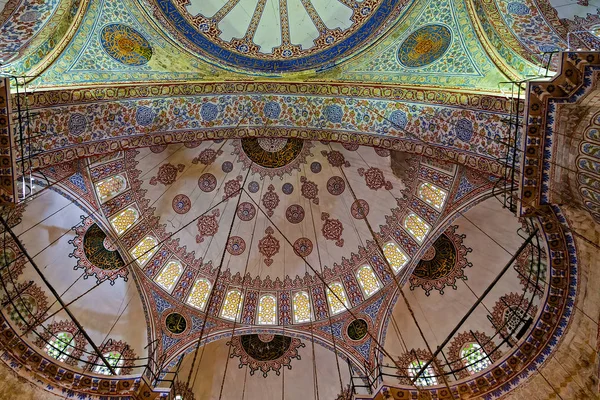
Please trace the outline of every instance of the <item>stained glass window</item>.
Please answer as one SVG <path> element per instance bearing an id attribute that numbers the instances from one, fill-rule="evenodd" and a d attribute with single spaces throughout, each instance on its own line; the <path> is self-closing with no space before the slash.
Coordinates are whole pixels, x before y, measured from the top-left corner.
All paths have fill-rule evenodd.
<path id="1" fill-rule="evenodd" d="M 462 348 L 461 353 L 461 358 L 463 359 L 468 371 L 472 374 L 480 372 L 488 368 L 491 364 L 490 360 L 485 352 L 478 343 L 468 343 Z"/>
<path id="2" fill-rule="evenodd" d="M 116 374 L 119 374 L 121 367 L 124 363 L 123 356 L 118 351 L 112 351 L 102 355 L 111 367 L 113 368 Z M 106 375 L 112 375 L 109 369 L 99 357 L 95 364 L 99 364 L 94 367 L 94 372 L 99 374 Z"/>
<path id="3" fill-rule="evenodd" d="M 157 250 L 158 241 L 154 237 L 150 236 L 147 236 L 133 248 L 131 252 L 132 255 L 137 261 L 140 266 L 146 263 L 154 254 Z"/>
<path id="4" fill-rule="evenodd" d="M 424 182 L 419 186 L 418 191 L 418 196 L 424 201 L 432 206 L 438 210 L 442 210 L 445 200 L 446 200 L 447 192 L 439 188 L 428 182 Z"/>
<path id="5" fill-rule="evenodd" d="M 439 384 L 435 376 L 434 371 L 430 363 L 427 367 L 419 377 L 414 381 L 415 385 L 422 386 L 431 386 Z M 414 360 L 409 366 L 407 370 L 409 377 L 414 379 L 425 364 L 426 363 L 419 360 Z"/>
<path id="6" fill-rule="evenodd" d="M 242 293 L 236 289 L 232 289 L 227 292 L 223 305 L 221 313 L 221 317 L 231 320 L 236 320 L 238 317 L 241 310 L 242 302 Z"/>
<path id="7" fill-rule="evenodd" d="M 117 175 L 105 179 L 96 183 L 95 185 L 100 201 L 103 202 L 111 198 L 124 191 L 126 187 L 126 179 L 121 175 Z"/>
<path id="8" fill-rule="evenodd" d="M 406 218 L 404 222 L 404 226 L 407 230 L 417 241 L 422 242 L 430 229 L 429 225 L 421 218 L 414 213 L 410 213 Z"/>
<path id="9" fill-rule="evenodd" d="M 327 292 L 327 297 L 329 304 L 331 312 L 334 315 L 339 313 L 345 310 L 348 306 L 348 301 L 342 284 L 338 282 L 335 282 L 328 285 Z"/>
<path id="10" fill-rule="evenodd" d="M 183 271 L 183 267 L 179 261 L 169 261 L 161 271 L 155 280 L 158 284 L 166 290 L 170 292 L 181 275 Z"/>
<path id="11" fill-rule="evenodd" d="M 311 319 L 311 306 L 309 297 L 308 293 L 304 292 L 299 292 L 294 295 L 293 300 L 293 305 L 294 319 L 296 323 L 300 323 L 309 322 Z"/>
<path id="12" fill-rule="evenodd" d="M 11 320 L 16 322 L 19 325 L 23 323 L 23 321 L 27 322 L 31 322 L 35 319 L 35 315 L 37 311 L 36 303 L 34 299 L 28 295 L 22 293 L 21 296 L 13 300 L 13 304 L 9 304 L 9 316 Z"/>
<path id="13" fill-rule="evenodd" d="M 74 339 L 72 334 L 68 332 L 59 332 L 50 338 L 44 349 L 47 354 L 51 357 L 59 361 L 63 362 L 67 360 L 68 356 L 74 349 L 73 345 Z"/>
<path id="14" fill-rule="evenodd" d="M 188 297 L 187 302 L 190 305 L 201 310 L 203 310 L 206 305 L 210 293 L 211 287 L 211 283 L 207 279 L 201 278 L 196 280 Z"/>
<path id="15" fill-rule="evenodd" d="M 259 299 L 258 314 L 258 324 L 277 324 L 277 313 L 276 311 L 277 307 L 276 302 L 276 298 L 272 295 L 264 295 Z"/>
<path id="16" fill-rule="evenodd" d="M 387 242 L 383 247 L 383 252 L 385 257 L 395 273 L 397 273 L 407 264 L 409 260 L 407 255 L 401 250 L 397 244 L 392 242 Z"/>
<path id="17" fill-rule="evenodd" d="M 133 207 L 129 207 L 115 215 L 110 219 L 110 221 L 117 234 L 120 235 L 132 226 L 139 218 L 139 214 L 137 210 Z"/>
<path id="18" fill-rule="evenodd" d="M 364 265 L 358 269 L 357 274 L 357 279 L 366 296 L 369 297 L 381 289 L 381 285 L 374 272 L 372 268 L 368 265 Z"/>

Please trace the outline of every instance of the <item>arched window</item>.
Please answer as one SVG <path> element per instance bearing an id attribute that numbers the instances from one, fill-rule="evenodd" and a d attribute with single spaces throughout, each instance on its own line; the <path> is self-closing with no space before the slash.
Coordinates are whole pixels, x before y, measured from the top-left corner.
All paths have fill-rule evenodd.
<path id="1" fill-rule="evenodd" d="M 335 282 L 328 285 L 327 292 L 327 297 L 332 315 L 337 314 L 345 310 L 348 306 L 348 302 L 345 291 L 342 284 L 338 282 Z"/>
<path id="2" fill-rule="evenodd" d="M 100 181 L 95 184 L 96 190 L 99 198 L 102 203 L 109 199 L 119 194 L 125 190 L 126 186 L 126 179 L 121 175 L 116 175 Z"/>
<path id="3" fill-rule="evenodd" d="M 366 296 L 369 297 L 381 289 L 381 285 L 374 272 L 370 265 L 364 265 L 358 269 L 357 274 L 357 279 Z"/>
<path id="4" fill-rule="evenodd" d="M 151 236 L 147 236 L 141 241 L 132 249 L 131 254 L 137 261 L 140 266 L 144 265 L 154 254 L 158 248 L 158 243 L 157 239 Z"/>
<path id="5" fill-rule="evenodd" d="M 221 316 L 226 319 L 232 320 L 236 320 L 239 316 L 241 310 L 242 302 L 242 294 L 239 290 L 235 289 L 231 289 L 226 294 L 221 313 Z"/>
<path id="6" fill-rule="evenodd" d="M 387 242 L 383 247 L 383 252 L 385 257 L 395 273 L 397 273 L 408 263 L 409 259 L 407 255 L 401 250 L 397 244 L 392 242 Z"/>
<path id="7" fill-rule="evenodd" d="M 407 231 L 419 242 L 423 242 L 423 241 L 430 229 L 430 227 L 424 220 L 414 213 L 409 213 L 404 222 L 404 226 Z"/>
<path id="8" fill-rule="evenodd" d="M 59 361 L 64 362 L 68 359 L 68 356 L 72 353 L 73 349 L 74 339 L 72 334 L 68 332 L 58 332 L 49 339 L 45 346 L 44 351 L 51 357 Z"/>
<path id="9" fill-rule="evenodd" d="M 297 292 L 293 298 L 293 304 L 294 320 L 296 323 L 300 323 L 309 322 L 311 319 L 311 306 L 309 297 L 308 293 L 304 292 Z"/>
<path id="10" fill-rule="evenodd" d="M 488 368 L 491 364 L 491 362 L 483 348 L 477 343 L 467 343 L 461 350 L 461 358 L 467 367 L 467 370 L 472 374 L 480 372 Z"/>
<path id="11" fill-rule="evenodd" d="M 424 201 L 438 210 L 441 211 L 446 200 L 447 192 L 443 190 L 428 182 L 423 182 L 419 187 L 417 191 L 419 197 Z"/>
<path id="12" fill-rule="evenodd" d="M 258 309 L 258 324 L 277 324 L 277 307 L 276 298 L 272 295 L 268 294 L 260 297 Z"/>
<path id="13" fill-rule="evenodd" d="M 198 309 L 203 310 L 206 305 L 210 292 L 211 288 L 211 284 L 206 278 L 201 278 L 196 280 L 189 295 L 186 303 Z"/>
<path id="14" fill-rule="evenodd" d="M 9 312 L 9 316 L 12 321 L 16 322 L 17 325 L 26 324 L 35 320 L 37 312 L 37 306 L 36 302 L 34 298 L 26 294 L 21 293 L 18 297 L 13 299 L 12 304 L 9 301 L 7 308 Z"/>
<path id="15" fill-rule="evenodd" d="M 166 291 L 170 292 L 183 272 L 183 267 L 179 261 L 173 260 L 166 264 L 161 271 L 155 280 L 157 284 L 164 288 Z"/>
<path id="16" fill-rule="evenodd" d="M 132 226 L 139 218 L 139 213 L 134 207 L 130 207 L 123 210 L 117 214 L 111 217 L 110 221 L 117 234 L 120 235 Z"/>
<path id="17" fill-rule="evenodd" d="M 507 307 L 504 313 L 504 318 L 505 328 L 508 332 L 510 334 L 516 337 L 525 324 L 526 322 L 526 312 L 520 307 L 513 306 L 511 307 Z"/>
<path id="18" fill-rule="evenodd" d="M 119 374 L 124 363 L 124 357 L 120 352 L 116 351 L 111 351 L 109 352 L 103 355 L 103 356 L 111 367 L 112 367 L 117 375 Z M 96 373 L 104 375 L 111 375 L 111 371 L 109 369 L 99 357 L 96 361 L 97 366 L 94 366 L 93 371 Z"/>
<path id="19" fill-rule="evenodd" d="M 431 362 L 420 376 L 414 380 L 414 384 L 420 386 L 432 386 L 438 384 L 437 377 L 433 376 L 435 375 Z M 411 362 L 407 370 L 408 376 L 413 380 L 426 363 L 419 360 L 415 360 Z"/>

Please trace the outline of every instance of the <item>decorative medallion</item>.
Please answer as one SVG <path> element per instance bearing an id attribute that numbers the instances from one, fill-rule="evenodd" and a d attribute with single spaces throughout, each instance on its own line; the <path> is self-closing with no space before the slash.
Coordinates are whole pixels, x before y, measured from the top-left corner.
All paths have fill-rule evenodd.
<path id="1" fill-rule="evenodd" d="M 328 213 L 323 212 L 321 216 L 321 220 L 323 221 L 322 233 L 325 238 L 329 240 L 335 241 L 336 246 L 343 247 L 344 243 L 344 239 L 341 238 L 343 231 L 343 224 L 339 220 L 335 219 L 330 219 Z"/>
<path id="2" fill-rule="evenodd" d="M 221 167 L 223 172 L 228 173 L 232 171 L 233 169 L 233 163 L 229 161 L 224 161 L 226 162 L 223 162 Z"/>
<path id="3" fill-rule="evenodd" d="M 271 178 L 278 176 L 282 178 L 284 174 L 290 174 L 295 170 L 300 170 L 300 166 L 305 163 L 308 156 L 312 156 L 309 149 L 314 146 L 310 141 L 294 138 L 246 138 L 233 141 L 234 150 L 233 154 L 237 155 L 238 162 L 242 162 L 245 168 L 250 168 L 252 173 L 258 173 L 263 178 L 268 175 Z"/>
<path id="4" fill-rule="evenodd" d="M 200 109 L 200 114 L 203 120 L 207 122 L 210 122 L 216 119 L 218 115 L 219 111 L 219 109 L 217 105 L 213 103 L 207 102 L 208 103 L 203 103 Z"/>
<path id="5" fill-rule="evenodd" d="M 201 145 L 202 141 L 191 141 L 189 142 L 185 142 L 184 145 L 187 148 L 191 148 L 189 149 L 195 148 Z M 217 143 L 216 140 L 215 143 Z"/>
<path id="6" fill-rule="evenodd" d="M 261 239 L 258 244 L 259 251 L 265 258 L 264 262 L 268 266 L 272 265 L 273 261 L 272 257 L 278 253 L 280 248 L 279 242 L 273 235 L 274 231 L 271 227 L 267 227 L 265 231 L 266 236 Z"/>
<path id="7" fill-rule="evenodd" d="M 239 218 L 243 221 L 249 221 L 253 219 L 256 213 L 256 209 L 255 209 L 254 205 L 248 202 L 243 202 L 238 206 L 237 213 L 238 218 Z"/>
<path id="8" fill-rule="evenodd" d="M 165 322 L 166 329 L 170 332 L 174 334 L 181 334 L 186 330 L 187 326 L 187 322 L 185 318 L 180 313 L 174 312 L 167 315 Z"/>
<path id="9" fill-rule="evenodd" d="M 443 25 L 435 24 L 431 24 L 420 28 L 410 34 L 401 44 L 398 51 L 398 59 L 400 63 L 406 67 L 415 68 L 426 66 L 436 61 L 442 57 L 451 44 L 452 36 L 450 29 Z"/>
<path id="10" fill-rule="evenodd" d="M 263 195 L 262 202 L 263 206 L 267 209 L 266 214 L 270 217 L 272 217 L 274 213 L 274 209 L 278 206 L 280 199 L 275 190 L 274 186 L 271 183 L 268 187 L 268 191 Z"/>
<path id="11" fill-rule="evenodd" d="M 76 237 L 68 242 L 75 246 L 75 250 L 68 256 L 78 259 L 77 264 L 74 269 L 84 269 L 84 278 L 91 276 L 96 276 L 98 282 L 107 280 L 113 285 L 116 279 L 120 277 L 127 281 L 128 271 L 124 262 L 118 251 L 113 251 L 105 248 L 106 233 L 94 222 L 92 218 L 86 218 L 80 226 L 76 228 Z"/>
<path id="12" fill-rule="evenodd" d="M 218 232 L 219 224 L 217 219 L 220 215 L 219 209 L 213 209 L 211 215 L 203 215 L 199 217 L 196 224 L 199 233 L 196 236 L 196 243 L 202 243 L 205 237 L 214 236 Z"/>
<path id="13" fill-rule="evenodd" d="M 155 120 L 156 114 L 154 110 L 150 107 L 144 106 L 139 106 L 136 110 L 135 118 L 137 123 L 142 126 L 146 126 L 150 125 Z"/>
<path id="14" fill-rule="evenodd" d="M 381 157 L 389 157 L 390 155 L 390 150 L 383 148 L 378 147 L 374 147 L 374 150 L 377 155 Z"/>
<path id="15" fill-rule="evenodd" d="M 8 290 L 8 294 L 2 297 L 1 301 L 5 306 L 6 315 L 13 321 L 15 325 L 24 328 L 37 321 L 42 321 L 48 310 L 48 299 L 43 289 L 33 282 L 22 282 L 16 284 L 13 288 Z"/>
<path id="16" fill-rule="evenodd" d="M 150 185 L 157 185 L 157 183 L 161 183 L 166 186 L 172 184 L 177 179 L 178 172 L 182 172 L 185 168 L 185 164 L 179 164 L 175 166 L 169 163 L 167 163 L 160 166 L 156 177 L 152 177 L 149 182 Z"/>
<path id="17" fill-rule="evenodd" d="M 311 254 L 313 249 L 313 245 L 310 239 L 304 237 L 296 240 L 293 245 L 294 250 L 296 254 L 302 257 L 306 257 L 310 255 Z"/>
<path id="18" fill-rule="evenodd" d="M 231 198 L 236 197 L 239 193 L 241 189 L 241 183 L 243 179 L 241 175 L 239 176 L 238 176 L 234 179 L 227 181 L 224 186 L 224 194 L 222 198 L 223 200 L 227 200 Z"/>
<path id="19" fill-rule="evenodd" d="M 282 192 L 287 195 L 289 195 L 293 193 L 294 188 L 292 184 L 290 183 L 285 183 L 282 187 Z"/>
<path id="20" fill-rule="evenodd" d="M 332 167 L 350 167 L 350 162 L 346 161 L 344 156 L 341 152 L 334 150 L 329 152 L 325 151 L 321 151 L 322 156 L 326 156 L 328 161 Z"/>
<path id="21" fill-rule="evenodd" d="M 318 205 L 319 203 L 318 192 L 318 188 L 317 184 L 311 181 L 307 180 L 305 176 L 302 176 L 300 180 L 302 184 L 301 187 L 301 192 L 303 196 L 307 199 L 312 200 L 313 203 Z"/>
<path id="22" fill-rule="evenodd" d="M 260 188 L 259 183 L 255 181 L 251 181 L 248 185 L 248 189 L 250 192 L 251 193 L 257 193 Z"/>
<path id="23" fill-rule="evenodd" d="M 152 56 L 152 48 L 147 40 L 139 32 L 132 28 L 122 24 L 114 23 L 105 26 L 102 30 L 100 36 L 101 45 L 108 54 L 117 61 L 129 66 L 141 66 L 149 62 Z"/>
<path id="24" fill-rule="evenodd" d="M 266 103 L 265 104 L 263 108 L 263 112 L 266 117 L 270 119 L 278 119 L 281 112 L 281 107 L 279 103 L 274 101 L 270 101 Z"/>
<path id="25" fill-rule="evenodd" d="M 213 163 L 216 159 L 217 157 L 223 153 L 223 151 L 221 150 L 216 151 L 210 148 L 201 151 L 200 154 L 192 159 L 192 164 L 196 164 L 200 163 L 204 165 L 209 165 Z"/>
<path id="26" fill-rule="evenodd" d="M 327 189 L 329 193 L 336 196 L 342 194 L 345 190 L 345 183 L 344 179 L 338 176 L 334 176 L 330 178 L 329 179 L 327 183 Z"/>
<path id="27" fill-rule="evenodd" d="M 191 202 L 189 198 L 189 197 L 184 194 L 179 194 L 174 197 L 174 198 L 172 202 L 172 206 L 174 211 L 179 214 L 184 214 L 188 212 L 190 210 L 191 206 Z"/>
<path id="28" fill-rule="evenodd" d="M 87 120 L 84 114 L 78 113 L 74 113 L 69 117 L 68 128 L 70 134 L 76 136 L 80 136 L 85 130 L 87 126 Z"/>
<path id="29" fill-rule="evenodd" d="M 409 279 L 411 291 L 418 287 L 422 287 L 428 297 L 433 289 L 438 290 L 440 294 L 444 294 L 444 287 L 449 286 L 457 290 L 456 279 L 468 280 L 464 274 L 464 270 L 467 266 L 471 268 L 472 264 L 466 260 L 466 255 L 473 250 L 462 245 L 465 235 L 460 235 L 455 233 L 457 226 L 451 226 L 439 237 L 427 251 L 419 262 Z"/>
<path id="30" fill-rule="evenodd" d="M 349 338 L 355 341 L 359 341 L 366 337 L 368 332 L 368 326 L 367 322 L 363 319 L 354 319 L 348 326 L 347 329 L 347 334 Z"/>
<path id="31" fill-rule="evenodd" d="M 311 172 L 316 173 L 314 174 L 321 172 L 322 168 L 322 164 L 317 161 L 313 161 L 310 166 Z"/>
<path id="32" fill-rule="evenodd" d="M 457 138 L 462 141 L 468 143 L 471 139 L 474 132 L 473 122 L 471 120 L 464 118 L 460 118 L 456 123 L 454 129 Z"/>
<path id="33" fill-rule="evenodd" d="M 394 110 L 390 115 L 388 119 L 394 128 L 398 130 L 403 130 L 407 126 L 408 122 L 408 117 L 405 111 L 399 110 Z M 376 152 L 379 150 L 384 150 L 389 154 L 389 150 L 379 148 L 375 148 Z"/>
<path id="34" fill-rule="evenodd" d="M 209 173 L 203 173 L 198 180 L 198 185 L 200 189 L 204 192 L 209 192 L 213 191 L 216 187 L 217 183 L 217 179 L 216 178 L 213 174 Z"/>
<path id="35" fill-rule="evenodd" d="M 328 122 L 333 123 L 341 123 L 343 119 L 344 111 L 340 105 L 336 104 L 331 104 L 326 106 L 323 111 L 323 115 Z M 328 144 L 327 142 L 322 144 Z"/>
<path id="36" fill-rule="evenodd" d="M 227 243 L 227 250 L 230 254 L 235 255 L 240 255 L 245 251 L 246 245 L 244 239 L 238 236 L 233 236 L 231 237 L 230 237 Z"/>
<path id="37" fill-rule="evenodd" d="M 297 204 L 293 204 L 288 207 L 286 211 L 286 218 L 290 223 L 295 224 L 302 222 L 305 216 L 305 212 L 302 206 L 301 206 Z"/>
<path id="38" fill-rule="evenodd" d="M 155 146 L 150 146 L 150 148 L 149 148 L 151 152 L 157 154 L 162 152 L 166 149 L 167 145 L 153 145 Z"/>
<path id="39" fill-rule="evenodd" d="M 354 201 L 351 207 L 351 215 L 356 219 L 364 219 L 369 213 L 369 207 L 368 202 L 362 199 L 357 199 L 359 200 Z"/>
<path id="40" fill-rule="evenodd" d="M 359 149 L 359 144 L 353 143 L 342 143 L 342 145 L 346 150 L 351 151 L 355 151 Z"/>
<path id="41" fill-rule="evenodd" d="M 365 178 L 365 182 L 368 187 L 373 190 L 377 190 L 384 187 L 387 191 L 393 189 L 393 185 L 390 181 L 386 181 L 383 172 L 378 168 L 372 167 L 365 171 L 364 168 L 359 168 L 357 171 L 360 176 Z"/>
<path id="42" fill-rule="evenodd" d="M 291 359 L 301 360 L 298 349 L 306 346 L 300 339 L 279 335 L 261 335 L 253 334 L 232 337 L 234 338 L 226 344 L 231 346 L 231 358 L 236 357 L 240 358 L 240 368 L 247 364 L 252 376 L 258 369 L 263 373 L 263 377 L 267 377 L 268 372 L 272 370 L 279 376 L 282 365 L 291 370 Z"/>

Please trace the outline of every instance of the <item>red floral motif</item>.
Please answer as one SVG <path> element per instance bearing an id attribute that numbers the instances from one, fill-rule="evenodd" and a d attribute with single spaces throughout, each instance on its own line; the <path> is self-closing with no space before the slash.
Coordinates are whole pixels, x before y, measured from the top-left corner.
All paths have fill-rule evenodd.
<path id="1" fill-rule="evenodd" d="M 386 181 L 383 173 L 380 169 L 372 167 L 365 171 L 364 168 L 359 168 L 357 171 L 361 177 L 364 176 L 366 184 L 369 188 L 373 190 L 377 190 L 383 187 L 387 190 L 390 190 L 394 187 L 390 181 Z"/>
<path id="2" fill-rule="evenodd" d="M 149 181 L 150 185 L 157 185 L 157 183 L 161 183 L 166 186 L 172 184 L 176 180 L 178 172 L 183 172 L 185 165 L 183 164 L 179 164 L 175 166 L 169 163 L 160 166 L 156 177 L 152 177 Z"/>
<path id="3" fill-rule="evenodd" d="M 350 162 L 346 161 L 344 155 L 340 152 L 335 150 L 330 152 L 324 151 L 321 152 L 322 155 L 327 157 L 328 160 L 331 166 L 336 167 L 340 167 L 344 166 L 346 167 L 350 167 Z"/>
<path id="4" fill-rule="evenodd" d="M 273 235 L 274 231 L 270 226 L 265 230 L 266 236 L 260 240 L 258 245 L 260 253 L 265 256 L 265 264 L 268 266 L 272 265 L 273 262 L 272 257 L 279 252 L 280 246 L 279 242 Z"/>
<path id="5" fill-rule="evenodd" d="M 378 147 L 375 147 L 374 149 L 377 155 L 381 157 L 389 157 L 390 155 L 390 150 Z"/>
<path id="6" fill-rule="evenodd" d="M 243 221 L 249 221 L 253 219 L 256 213 L 256 209 L 255 209 L 254 205 L 248 202 L 243 202 L 238 206 L 237 213 L 238 218 L 239 218 Z"/>
<path id="7" fill-rule="evenodd" d="M 199 162 L 204 165 L 209 165 L 213 163 L 217 157 L 223 153 L 222 149 L 217 151 L 209 148 L 202 151 L 198 156 L 193 158 L 192 161 L 193 164 L 198 164 L 198 161 Z"/>
<path id="8" fill-rule="evenodd" d="M 356 219 L 364 219 L 369 213 L 369 207 L 368 202 L 362 199 L 358 199 L 352 204 L 351 209 L 351 215 Z"/>
<path id="9" fill-rule="evenodd" d="M 242 254 L 245 250 L 246 246 L 244 239 L 238 236 L 233 236 L 229 238 L 227 245 L 227 250 L 230 254 L 234 255 L 238 255 Z"/>
<path id="10" fill-rule="evenodd" d="M 278 194 L 274 191 L 275 189 L 271 183 L 268 188 L 268 192 L 265 193 L 262 199 L 262 203 L 267 210 L 266 212 L 269 217 L 272 217 L 274 213 L 274 209 L 278 206 L 280 200 Z"/>
<path id="11" fill-rule="evenodd" d="M 225 190 L 225 192 L 222 199 L 224 200 L 228 200 L 230 198 L 235 197 L 238 195 L 241 188 L 241 183 L 243 179 L 241 175 L 240 175 L 235 179 L 230 180 L 225 183 L 224 192 Z"/>
<path id="12" fill-rule="evenodd" d="M 324 223 L 322 229 L 322 233 L 325 238 L 329 240 L 335 241 L 336 246 L 343 247 L 344 243 L 344 239 L 341 238 L 343 231 L 343 224 L 339 220 L 335 219 L 330 219 L 328 213 L 322 212 L 321 218 Z"/>
<path id="13" fill-rule="evenodd" d="M 297 224 L 299 223 L 304 219 L 305 215 L 305 211 L 304 211 L 303 207 L 297 204 L 293 204 L 288 207 L 286 211 L 286 218 L 289 222 L 293 224 Z"/>
<path id="14" fill-rule="evenodd" d="M 311 254 L 311 253 L 313 249 L 313 245 L 310 239 L 304 237 L 296 240 L 293 245 L 294 250 L 297 255 L 302 257 L 306 257 Z"/>
<path id="15" fill-rule="evenodd" d="M 345 190 L 345 182 L 342 177 L 336 176 L 330 177 L 327 183 L 327 189 L 329 193 L 335 196 L 342 194 Z"/>
<path id="16" fill-rule="evenodd" d="M 196 243 L 202 243 L 205 237 L 214 236 L 218 231 L 219 226 L 217 218 L 220 214 L 219 209 L 214 209 L 210 215 L 204 215 L 199 218 L 198 217 L 197 226 L 199 233 L 196 237 Z"/>
<path id="17" fill-rule="evenodd" d="M 311 181 L 307 180 L 305 176 L 302 176 L 301 179 L 302 184 L 301 188 L 301 192 L 304 197 L 310 200 L 315 204 L 319 204 L 318 192 L 318 188 L 317 184 Z"/>

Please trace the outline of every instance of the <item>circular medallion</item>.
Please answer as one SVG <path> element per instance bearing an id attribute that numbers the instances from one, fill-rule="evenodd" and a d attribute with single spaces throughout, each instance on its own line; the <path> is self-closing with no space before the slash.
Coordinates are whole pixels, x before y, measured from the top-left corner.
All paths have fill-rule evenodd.
<path id="1" fill-rule="evenodd" d="M 451 43 L 452 35 L 450 29 L 443 25 L 435 24 L 424 26 L 416 30 L 409 35 L 400 46 L 398 52 L 398 59 L 400 63 L 406 67 L 413 68 L 424 67 L 436 61 L 442 57 L 448 49 Z"/>
<path id="2" fill-rule="evenodd" d="M 221 167 L 223 172 L 228 173 L 232 171 L 233 169 L 233 164 L 229 161 L 224 161 Z"/>
<path id="3" fill-rule="evenodd" d="M 321 172 L 322 168 L 321 163 L 320 163 L 316 161 L 314 162 L 312 162 L 310 166 L 311 172 L 316 173 L 314 174 Z"/>
<path id="4" fill-rule="evenodd" d="M 377 155 L 381 157 L 388 157 L 390 156 L 390 152 L 388 149 L 377 147 L 374 148 L 374 149 Z"/>
<path id="5" fill-rule="evenodd" d="M 174 198 L 172 202 L 172 206 L 175 212 L 179 214 L 184 214 L 188 212 L 190 210 L 191 204 L 189 197 L 183 194 L 179 194 L 174 197 Z"/>
<path id="6" fill-rule="evenodd" d="M 165 145 L 155 145 L 150 147 L 150 151 L 157 154 L 160 153 L 165 150 L 167 146 Z"/>
<path id="7" fill-rule="evenodd" d="M 413 271 L 413 275 L 419 278 L 433 280 L 444 278 L 450 275 L 455 268 L 457 260 L 457 252 L 451 240 L 446 235 L 442 234 L 427 251 L 422 259 L 418 264 Z"/>
<path id="8" fill-rule="evenodd" d="M 69 119 L 68 126 L 69 132 L 71 135 L 78 136 L 82 134 L 85 130 L 87 126 L 87 120 L 84 114 L 76 113 L 72 113 Z"/>
<path id="9" fill-rule="evenodd" d="M 366 215 L 367 217 L 369 212 L 369 207 L 368 203 L 364 200 L 362 199 L 358 199 L 352 204 L 351 208 L 351 212 L 352 216 L 356 219 L 364 219 Z"/>
<path id="10" fill-rule="evenodd" d="M 248 202 L 244 202 L 239 205 L 237 212 L 237 216 L 243 221 L 249 221 L 253 219 L 256 213 L 256 211 L 255 206 Z"/>
<path id="11" fill-rule="evenodd" d="M 398 110 L 394 110 L 390 115 L 388 119 L 390 121 L 394 128 L 399 129 L 401 130 L 405 128 L 408 123 L 408 119 L 407 115 L 404 111 Z"/>
<path id="12" fill-rule="evenodd" d="M 301 223 L 305 216 L 305 212 L 302 206 L 301 206 L 297 204 L 293 204 L 288 207 L 286 211 L 286 218 L 290 223 L 295 224 Z"/>
<path id="13" fill-rule="evenodd" d="M 329 193 L 336 196 L 342 194 L 345 190 L 345 184 L 344 179 L 338 176 L 333 176 L 328 180 L 327 185 L 327 189 Z"/>
<path id="14" fill-rule="evenodd" d="M 313 245 L 310 239 L 304 237 L 296 240 L 293 245 L 294 250 L 296 254 L 302 257 L 306 257 L 311 254 L 311 253 L 313 249 Z"/>
<path id="15" fill-rule="evenodd" d="M 354 151 L 358 150 L 359 146 L 358 144 L 352 143 L 343 143 L 342 145 L 346 150 L 350 151 Z"/>
<path id="16" fill-rule="evenodd" d="M 193 141 L 189 142 L 185 142 L 184 145 L 187 148 L 194 148 L 198 147 L 201 143 L 201 141 Z"/>
<path id="17" fill-rule="evenodd" d="M 149 107 L 143 106 L 141 106 L 137 108 L 136 113 L 136 120 L 139 125 L 143 126 L 147 126 L 151 124 L 154 120 L 155 116 L 155 113 L 153 109 Z"/>
<path id="18" fill-rule="evenodd" d="M 102 46 L 107 53 L 115 60 L 129 66 L 141 66 L 149 62 L 152 56 L 152 49 L 148 41 L 138 32 L 134 29 L 128 26 L 122 24 L 114 23 L 105 26 L 102 30 L 100 36 Z"/>
<path id="19" fill-rule="evenodd" d="M 165 321 L 165 325 L 168 331 L 174 334 L 181 334 L 186 330 L 187 326 L 187 322 L 185 318 L 179 313 L 174 312 L 167 315 Z"/>
<path id="20" fill-rule="evenodd" d="M 251 181 L 248 185 L 248 189 L 251 193 L 255 193 L 258 192 L 259 188 L 260 188 L 258 182 L 254 181 Z"/>
<path id="21" fill-rule="evenodd" d="M 290 183 L 285 183 L 282 187 L 282 191 L 284 194 L 289 195 L 293 192 L 294 188 L 292 184 Z"/>
<path id="22" fill-rule="evenodd" d="M 274 138 L 246 138 L 241 140 L 242 148 L 247 157 L 255 163 L 265 168 L 281 168 L 291 163 L 299 155 L 303 148 L 304 144 L 304 140 L 293 138 L 288 139 Z"/>
<path id="23" fill-rule="evenodd" d="M 368 326 L 367 322 L 363 319 L 355 319 L 348 325 L 347 330 L 347 334 L 349 338 L 355 341 L 361 340 L 367 336 L 368 330 Z"/>
<path id="24" fill-rule="evenodd" d="M 228 241 L 227 246 L 227 250 L 230 254 L 234 255 L 238 255 L 242 254 L 245 250 L 246 246 L 245 242 L 242 237 L 236 236 L 232 236 Z"/>
<path id="25" fill-rule="evenodd" d="M 465 118 L 461 118 L 456 122 L 455 129 L 456 137 L 461 140 L 468 143 L 471 139 L 473 134 L 473 124 L 471 120 Z"/>
<path id="26" fill-rule="evenodd" d="M 204 173 L 206 174 L 201 175 L 198 181 L 198 185 L 200 189 L 204 192 L 210 192 L 216 188 L 217 180 L 215 176 L 209 173 Z"/>

